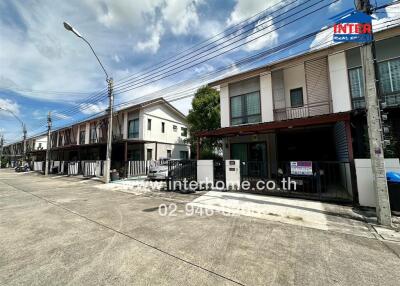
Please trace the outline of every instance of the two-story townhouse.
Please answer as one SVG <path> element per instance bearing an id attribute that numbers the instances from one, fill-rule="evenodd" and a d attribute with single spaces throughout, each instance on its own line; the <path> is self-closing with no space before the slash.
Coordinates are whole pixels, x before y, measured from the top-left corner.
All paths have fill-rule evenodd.
<path id="1" fill-rule="evenodd" d="M 135 105 L 123 108 L 119 110 L 115 111 L 113 119 L 113 130 L 112 167 L 117 168 L 127 161 L 148 160 L 157 160 L 166 158 L 175 159 L 185 159 L 190 157 L 190 146 L 184 141 L 188 138 L 186 118 L 183 114 L 168 102 L 162 98 L 158 98 Z M 89 120 L 80 122 L 68 127 L 51 132 L 51 160 L 79 161 L 77 160 L 104 160 L 106 152 L 107 130 L 107 116 L 103 115 Z"/>
<path id="2" fill-rule="evenodd" d="M 25 158 L 29 161 L 34 160 L 32 161 L 37 161 L 44 160 L 47 146 L 47 137 L 43 134 L 39 134 L 41 135 L 34 136 L 26 139 L 25 144 Z M 20 141 L 4 146 L 3 154 L 7 159 L 11 166 L 14 166 L 17 161 L 24 159 L 24 145 L 23 141 Z"/>
<path id="3" fill-rule="evenodd" d="M 221 128 L 197 133 L 198 137 L 217 137 L 223 139 L 223 159 L 240 159 L 242 179 L 278 179 L 288 174 L 295 178 L 300 190 L 293 192 L 276 189 L 272 193 L 287 194 L 297 194 L 320 198 L 330 198 L 352 202 L 357 194 L 352 179 L 352 164 L 356 155 L 362 159 L 369 156 L 366 150 L 366 119 L 364 107 L 363 80 L 359 45 L 352 43 L 343 43 L 274 62 L 260 68 L 248 71 L 212 82 L 208 85 L 220 90 Z M 386 102 L 394 134 L 399 138 L 400 62 L 400 26 L 375 33 L 377 57 L 382 101 Z M 314 174 L 314 177 L 307 176 L 307 172 Z"/>

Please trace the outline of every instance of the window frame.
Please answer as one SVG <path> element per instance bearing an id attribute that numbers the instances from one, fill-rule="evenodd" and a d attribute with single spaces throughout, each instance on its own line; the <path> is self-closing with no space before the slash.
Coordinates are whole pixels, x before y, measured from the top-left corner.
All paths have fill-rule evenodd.
<path id="1" fill-rule="evenodd" d="M 400 61 L 400 57 L 396 57 L 388 59 L 387 59 L 377 62 L 378 69 L 379 85 L 379 89 L 380 95 L 385 96 L 389 95 L 400 94 L 400 90 L 398 91 L 393 91 L 394 89 L 393 83 L 393 79 L 390 62 L 395 61 Z M 379 65 L 384 63 L 388 64 L 389 79 L 390 83 L 391 91 L 390 93 L 384 93 L 383 90 L 381 83 L 381 74 L 379 69 Z"/>
<path id="2" fill-rule="evenodd" d="M 354 100 L 365 98 L 364 91 L 364 84 L 365 86 L 363 72 L 362 66 L 356 66 L 358 67 L 353 67 L 347 70 L 348 74 L 349 87 L 350 95 L 351 99 Z M 354 70 L 358 70 L 361 71 L 357 73 L 357 76 L 359 81 L 360 95 L 362 96 L 354 97 L 352 92 L 351 85 L 350 72 Z M 362 78 L 362 83 L 361 81 Z"/>
<path id="3" fill-rule="evenodd" d="M 139 124 L 140 123 L 139 118 L 135 118 L 128 121 L 128 139 L 134 139 L 139 138 L 140 127 Z M 131 123 L 135 123 L 133 122 L 137 122 L 137 132 L 132 132 L 131 134 L 130 130 L 130 127 Z M 130 135 L 133 134 L 133 136 Z"/>
<path id="4" fill-rule="evenodd" d="M 183 137 L 187 137 L 188 135 L 188 129 L 185 127 L 181 127 L 181 136 Z"/>
<path id="5" fill-rule="evenodd" d="M 181 160 L 188 160 L 189 158 L 189 152 L 186 150 L 182 150 L 179 152 L 179 156 Z M 182 156 L 182 154 L 187 154 L 184 156 Z M 186 158 L 183 158 L 184 157 Z"/>
<path id="6" fill-rule="evenodd" d="M 249 124 L 248 117 L 254 117 L 258 116 L 259 117 L 258 121 L 249 123 L 251 124 L 256 123 L 258 123 L 262 121 L 261 110 L 262 110 L 261 103 L 261 95 L 259 90 L 255 91 L 238 95 L 232 96 L 229 97 L 229 105 L 230 125 L 233 126 L 245 124 Z M 258 97 L 258 104 L 260 107 L 260 112 L 256 114 L 247 115 L 247 108 L 246 97 L 250 95 L 255 93 L 257 93 Z M 234 117 L 232 115 L 232 99 L 236 98 L 238 97 L 242 98 L 241 99 L 241 112 L 242 116 L 238 116 Z M 234 120 L 239 120 L 237 119 L 241 119 L 241 123 L 233 123 Z"/>
<path id="7" fill-rule="evenodd" d="M 153 155 L 153 149 L 151 148 L 147 148 L 146 151 L 146 159 L 147 161 L 152 160 L 154 159 L 152 159 Z M 150 155 L 150 159 L 149 157 L 148 154 L 149 156 L 149 152 L 151 156 Z"/>
<path id="8" fill-rule="evenodd" d="M 150 131 L 151 131 L 152 125 L 152 119 L 148 118 L 147 121 L 147 130 Z"/>
<path id="9" fill-rule="evenodd" d="M 290 107 L 293 108 L 297 108 L 304 107 L 304 98 L 303 87 L 297 87 L 299 88 L 294 88 L 289 90 L 290 103 Z M 294 92 L 298 92 L 296 91 L 301 91 L 301 104 L 297 105 L 294 105 L 293 102 L 293 98 L 292 96 Z"/>

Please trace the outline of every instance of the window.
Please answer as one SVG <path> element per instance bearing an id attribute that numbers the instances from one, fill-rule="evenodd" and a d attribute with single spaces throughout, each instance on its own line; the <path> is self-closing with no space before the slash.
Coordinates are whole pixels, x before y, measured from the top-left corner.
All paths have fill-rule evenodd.
<path id="1" fill-rule="evenodd" d="M 90 143 L 95 143 L 97 138 L 96 125 L 97 124 L 91 124 L 90 127 Z"/>
<path id="2" fill-rule="evenodd" d="M 356 67 L 358 68 L 349 69 L 349 78 L 351 97 L 354 98 L 363 98 L 364 96 L 364 85 L 362 68 L 360 67 Z"/>
<path id="3" fill-rule="evenodd" d="M 148 119 L 147 122 L 147 130 L 151 131 L 151 121 L 152 123 L 151 119 Z"/>
<path id="4" fill-rule="evenodd" d="M 165 122 L 162 122 L 161 125 L 161 132 L 164 133 L 165 133 Z"/>
<path id="5" fill-rule="evenodd" d="M 382 94 L 385 95 L 396 93 L 400 93 L 400 58 L 396 59 L 382 62 L 378 64 L 379 73 L 380 81 L 380 89 Z"/>
<path id="6" fill-rule="evenodd" d="M 147 160 L 152 160 L 152 149 L 147 149 Z"/>
<path id="7" fill-rule="evenodd" d="M 172 151 L 171 150 L 167 150 L 167 158 L 171 158 L 172 156 Z"/>
<path id="8" fill-rule="evenodd" d="M 260 122 L 261 120 L 260 95 L 259 91 L 242 95 L 236 96 L 230 98 L 231 122 L 232 125 Z"/>
<path id="9" fill-rule="evenodd" d="M 79 133 L 79 144 L 85 144 L 86 130 L 82 130 L 82 128 Z"/>
<path id="10" fill-rule="evenodd" d="M 42 143 L 38 143 L 38 149 L 42 149 Z"/>
<path id="11" fill-rule="evenodd" d="M 177 132 L 177 126 L 175 125 L 173 125 L 173 131 L 176 132 Z"/>
<path id="12" fill-rule="evenodd" d="M 138 138 L 139 136 L 139 120 L 138 118 L 136 119 L 130 120 L 128 124 L 128 138 Z"/>
<path id="13" fill-rule="evenodd" d="M 181 136 L 186 137 L 187 137 L 187 128 L 181 127 Z"/>
<path id="14" fill-rule="evenodd" d="M 301 88 L 297 88 L 295 89 L 291 89 L 290 92 L 290 97 L 291 107 L 302 107 L 303 105 L 303 89 Z"/>
<path id="15" fill-rule="evenodd" d="M 180 159 L 188 159 L 188 151 L 180 151 Z"/>

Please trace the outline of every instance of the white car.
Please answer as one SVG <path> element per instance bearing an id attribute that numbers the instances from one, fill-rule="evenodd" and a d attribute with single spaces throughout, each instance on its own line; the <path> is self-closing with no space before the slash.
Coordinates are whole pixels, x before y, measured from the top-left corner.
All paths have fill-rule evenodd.
<path id="1" fill-rule="evenodd" d="M 168 176 L 168 162 L 165 162 L 157 166 L 150 167 L 149 166 L 148 179 L 153 180 L 166 180 Z"/>

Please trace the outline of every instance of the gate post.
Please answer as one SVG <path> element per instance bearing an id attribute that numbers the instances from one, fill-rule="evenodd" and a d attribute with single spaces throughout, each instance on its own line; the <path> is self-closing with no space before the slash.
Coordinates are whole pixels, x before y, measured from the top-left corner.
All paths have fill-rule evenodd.
<path id="1" fill-rule="evenodd" d="M 214 169 L 213 160 L 197 160 L 197 181 L 199 185 L 201 189 L 205 183 L 205 189 L 211 189 L 213 185 L 214 181 Z"/>
<path id="2" fill-rule="evenodd" d="M 226 181 L 226 189 L 229 190 L 233 189 L 234 190 L 239 190 L 240 188 L 241 183 L 240 168 L 240 160 L 227 160 L 225 161 Z"/>

